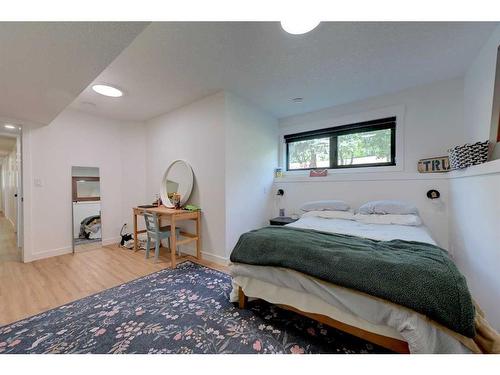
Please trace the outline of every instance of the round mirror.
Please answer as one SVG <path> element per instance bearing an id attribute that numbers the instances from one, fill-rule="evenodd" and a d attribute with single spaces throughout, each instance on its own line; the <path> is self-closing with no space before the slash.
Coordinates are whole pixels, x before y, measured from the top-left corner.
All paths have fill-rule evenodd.
<path id="1" fill-rule="evenodd" d="M 176 201 L 179 201 L 178 206 L 182 207 L 186 203 L 190 196 L 193 184 L 193 173 L 190 165 L 186 161 L 180 160 L 176 160 L 167 169 L 163 177 L 160 193 L 163 204 L 168 207 L 176 207 Z"/>

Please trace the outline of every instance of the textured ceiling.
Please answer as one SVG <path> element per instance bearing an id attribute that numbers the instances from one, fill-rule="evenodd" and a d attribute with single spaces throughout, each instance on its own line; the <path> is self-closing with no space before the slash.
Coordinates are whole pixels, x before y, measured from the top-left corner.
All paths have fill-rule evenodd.
<path id="1" fill-rule="evenodd" d="M 277 22 L 260 23 L 256 22 L 204 23 L 152 23 L 110 64 L 94 82 L 114 84 L 124 89 L 126 95 L 120 99 L 100 97 L 88 87 L 73 104 L 75 108 L 117 119 L 144 120 L 154 117 L 222 89 L 231 91 L 253 102 L 276 117 L 283 117 L 397 91 L 406 88 L 462 75 L 498 23 L 448 22 L 426 23 L 371 22 L 323 23 L 310 33 L 303 35 L 292 35 L 285 33 Z M 293 104 L 291 98 L 304 97 L 303 104 Z"/>
<path id="2" fill-rule="evenodd" d="M 1 22 L 0 30 L 0 119 L 21 122 L 47 124 L 75 99 L 86 86 L 111 63 L 118 54 L 146 27 L 148 23 L 104 22 L 100 23 L 84 22 L 67 23 L 43 22 Z"/>

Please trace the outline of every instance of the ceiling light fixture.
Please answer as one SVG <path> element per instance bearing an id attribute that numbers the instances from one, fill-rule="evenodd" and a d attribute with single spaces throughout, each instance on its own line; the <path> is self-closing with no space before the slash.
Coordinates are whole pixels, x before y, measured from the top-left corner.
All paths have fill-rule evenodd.
<path id="1" fill-rule="evenodd" d="M 5 124 L 4 127 L 8 129 L 16 129 L 16 126 L 11 124 Z"/>
<path id="2" fill-rule="evenodd" d="M 102 95 L 110 97 L 119 97 L 123 96 L 123 92 L 119 89 L 115 87 L 109 85 L 101 84 L 97 84 L 92 86 L 92 89 L 96 92 Z"/>
<path id="3" fill-rule="evenodd" d="M 294 103 L 295 103 L 299 104 L 303 102 L 303 98 L 301 97 L 295 97 L 297 98 L 293 98 L 292 101 Z"/>
<path id="4" fill-rule="evenodd" d="M 281 27 L 287 32 L 295 35 L 304 34 L 311 31 L 319 25 L 320 21 L 306 20 L 289 20 L 285 21 L 281 21 Z"/>

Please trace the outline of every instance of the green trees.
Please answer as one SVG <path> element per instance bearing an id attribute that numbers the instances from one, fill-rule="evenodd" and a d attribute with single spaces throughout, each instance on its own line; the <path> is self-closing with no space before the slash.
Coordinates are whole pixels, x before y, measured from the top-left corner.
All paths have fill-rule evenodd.
<path id="1" fill-rule="evenodd" d="M 289 144 L 289 162 L 293 169 L 307 168 L 328 167 L 329 165 L 330 139 L 327 137 L 295 142 Z"/>
<path id="2" fill-rule="evenodd" d="M 382 130 L 360 133 L 355 133 L 338 136 L 338 165 L 347 165 L 386 162 L 391 160 L 391 131 L 387 128 L 386 130 Z"/>
<path id="3" fill-rule="evenodd" d="M 387 162 L 391 160 L 391 129 L 373 131 L 347 134 L 331 137 L 332 144 L 337 147 L 337 165 L 369 164 Z M 325 137 L 293 142 L 288 144 L 289 156 L 289 169 L 314 168 L 328 168 L 332 166 L 333 161 L 330 161 L 330 137 Z"/>

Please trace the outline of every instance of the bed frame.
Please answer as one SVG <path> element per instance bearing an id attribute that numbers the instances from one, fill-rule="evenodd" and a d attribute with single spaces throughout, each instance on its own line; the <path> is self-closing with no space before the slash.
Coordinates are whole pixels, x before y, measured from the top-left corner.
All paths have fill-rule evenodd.
<path id="1" fill-rule="evenodd" d="M 291 306 L 278 304 L 275 306 L 277 306 L 283 309 L 289 310 L 319 322 L 367 341 L 398 353 L 409 354 L 409 348 L 407 342 L 373 333 L 335 320 L 328 316 L 320 314 L 304 312 Z M 239 287 L 238 292 L 239 309 L 246 309 L 248 298 L 244 293 L 241 287 Z"/>

